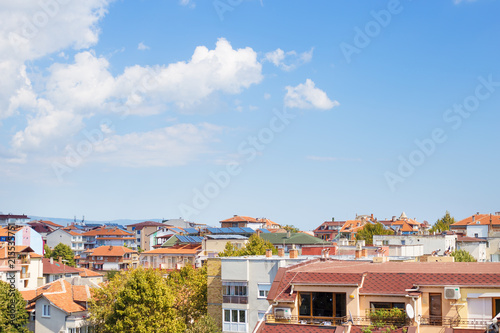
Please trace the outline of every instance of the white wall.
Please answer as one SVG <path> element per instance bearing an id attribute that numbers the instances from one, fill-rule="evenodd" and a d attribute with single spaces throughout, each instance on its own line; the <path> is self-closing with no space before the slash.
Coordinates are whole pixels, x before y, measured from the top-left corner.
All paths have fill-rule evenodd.
<path id="1" fill-rule="evenodd" d="M 467 225 L 467 228 L 466 235 L 469 237 L 488 237 L 488 225 Z"/>
<path id="2" fill-rule="evenodd" d="M 388 245 L 415 245 L 422 244 L 423 248 L 424 254 L 430 254 L 434 251 L 440 249 L 439 254 L 443 254 L 443 252 L 449 248 L 453 251 L 456 247 L 456 235 L 374 235 L 373 238 L 374 245 L 378 246 L 382 246 L 384 241 L 388 241 Z"/>

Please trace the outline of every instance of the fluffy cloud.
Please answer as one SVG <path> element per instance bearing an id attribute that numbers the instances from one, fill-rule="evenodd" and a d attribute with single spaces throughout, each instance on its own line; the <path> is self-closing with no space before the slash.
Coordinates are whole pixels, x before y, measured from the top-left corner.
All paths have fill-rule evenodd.
<path id="1" fill-rule="evenodd" d="M 180 124 L 151 131 L 142 133 L 131 133 L 124 135 L 113 135 L 106 138 L 100 144 L 95 147 L 96 156 L 91 158 L 107 163 L 119 166 L 132 167 L 173 166 L 183 165 L 194 160 L 201 154 L 207 151 L 207 144 L 215 140 L 215 135 L 221 131 L 220 127 L 210 124 L 205 123 L 200 125 L 186 124 Z"/>
<path id="2" fill-rule="evenodd" d="M 329 99 L 326 93 L 320 89 L 315 87 L 315 85 L 313 81 L 308 78 L 304 84 L 300 84 L 295 87 L 289 86 L 286 87 L 287 92 L 285 96 L 284 101 L 286 107 L 294 108 L 307 109 L 314 108 L 323 110 L 327 110 L 339 105 L 337 101 Z"/>
<path id="3" fill-rule="evenodd" d="M 146 50 L 150 49 L 150 47 L 146 45 L 142 42 L 141 41 L 138 45 L 137 49 L 140 50 Z"/>
<path id="4" fill-rule="evenodd" d="M 299 54 L 295 51 L 285 52 L 279 48 L 274 51 L 266 53 L 264 60 L 273 63 L 277 67 L 285 71 L 290 71 L 303 64 L 310 62 L 312 58 L 313 53 L 313 49 Z"/>
<path id="5" fill-rule="evenodd" d="M 108 60 L 102 57 L 97 57 L 92 51 L 86 51 L 76 54 L 74 62 L 69 64 L 53 64 L 48 70 L 49 74 L 45 83 L 44 98 L 37 97 L 30 89 L 20 91 L 12 101 L 11 114 L 16 107 L 31 105 L 36 111 L 36 115 L 30 119 L 26 128 L 16 133 L 12 141 L 12 147 L 21 152 L 41 147 L 44 142 L 49 143 L 65 135 L 70 136 L 82 128 L 84 118 L 93 116 L 97 112 L 105 113 L 112 111 L 128 114 L 150 115 L 161 112 L 167 103 L 171 103 L 182 109 L 198 105 L 204 99 L 218 91 L 230 94 L 240 93 L 243 89 L 262 81 L 261 65 L 257 60 L 257 54 L 250 48 L 234 50 L 226 39 L 219 39 L 214 50 L 210 50 L 203 45 L 196 48 L 189 62 L 182 61 L 164 66 L 143 67 L 138 65 L 126 68 L 122 74 L 115 77 L 110 73 Z"/>

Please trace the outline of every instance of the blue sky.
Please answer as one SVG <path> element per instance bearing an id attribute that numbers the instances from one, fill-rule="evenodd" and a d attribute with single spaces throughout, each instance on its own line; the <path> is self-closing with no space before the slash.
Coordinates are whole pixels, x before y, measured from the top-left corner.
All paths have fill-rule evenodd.
<path id="1" fill-rule="evenodd" d="M 308 230 L 331 218 L 342 220 L 372 213 L 381 220 L 405 211 L 408 216 L 433 223 L 448 210 L 459 220 L 476 212 L 491 213 L 499 210 L 498 197 L 500 74 L 500 2 L 495 0 L 393 1 L 286 1 L 192 0 L 170 1 L 46 0 L 1 5 L 0 18 L 0 211 L 69 218 L 84 215 L 90 220 L 99 220 L 183 217 L 192 221 L 214 225 L 234 214 L 262 217 Z"/>

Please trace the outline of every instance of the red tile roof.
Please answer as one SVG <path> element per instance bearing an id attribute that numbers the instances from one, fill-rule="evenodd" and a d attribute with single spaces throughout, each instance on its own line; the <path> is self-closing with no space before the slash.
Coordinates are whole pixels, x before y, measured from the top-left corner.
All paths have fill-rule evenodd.
<path id="1" fill-rule="evenodd" d="M 51 221 L 45 220 L 40 220 L 36 221 L 33 222 L 36 222 L 48 225 L 54 227 L 61 228 L 64 226 L 55 223 Z"/>
<path id="2" fill-rule="evenodd" d="M 170 247 L 164 248 L 160 248 L 148 251 L 143 252 L 140 254 L 189 254 L 194 255 L 201 251 L 201 245 L 197 245 L 196 247 L 192 248 L 184 248 L 186 247 L 178 248 Z"/>
<path id="3" fill-rule="evenodd" d="M 500 286 L 500 263 L 466 263 L 460 262 L 456 263 L 430 262 L 394 262 L 378 263 L 351 261 L 320 260 L 316 259 L 278 270 L 267 299 L 273 301 L 291 302 L 295 300 L 296 292 L 291 293 L 293 284 L 321 285 L 361 285 L 360 294 L 399 295 L 407 295 L 406 290 L 418 285 L 425 286 L 429 285 L 440 286 L 448 285 L 471 286 L 481 286 L 496 287 Z"/>
<path id="4" fill-rule="evenodd" d="M 87 257 L 88 256 L 116 256 L 121 257 L 125 255 L 123 254 L 130 253 L 137 253 L 137 251 L 121 246 L 100 246 L 100 247 L 92 249 L 88 251 L 84 251 L 88 253 Z"/>
<path id="5" fill-rule="evenodd" d="M 49 258 L 42 258 L 43 266 L 43 273 L 44 275 L 53 274 L 62 274 L 66 273 L 77 274 L 80 272 L 75 268 L 64 264 L 58 263 L 60 262 L 55 261 L 51 264 Z"/>
<path id="6" fill-rule="evenodd" d="M 79 312 L 87 310 L 81 303 L 88 301 L 91 297 L 91 293 L 88 286 L 73 286 L 68 282 L 63 279 L 59 279 L 36 289 L 37 290 L 26 291 L 22 292 L 23 297 L 30 303 L 36 302 L 37 299 L 44 297 L 48 299 L 53 305 L 67 313 Z M 29 303 L 28 307 L 30 307 Z"/>
<path id="7" fill-rule="evenodd" d="M 138 223 L 135 224 L 127 225 L 127 227 L 135 227 L 135 230 L 141 230 L 145 227 L 149 226 L 166 227 L 167 225 L 163 223 L 151 221 L 146 221 Z"/>
<path id="8" fill-rule="evenodd" d="M 336 328 L 335 326 L 318 326 L 314 325 L 292 324 L 268 323 L 263 323 L 259 328 L 259 330 L 255 333 L 320 333 L 331 332 L 331 333 L 335 332 Z"/>
<path id="9" fill-rule="evenodd" d="M 96 229 L 80 234 L 83 236 L 134 236 L 134 234 L 116 227 L 112 228 L 108 228 L 104 226 L 103 226 Z"/>
<path id="10" fill-rule="evenodd" d="M 462 226 L 478 224 L 483 225 L 500 225 L 500 215 L 488 214 L 475 214 L 453 224 L 450 226 Z M 474 222 L 473 220 L 474 217 Z"/>
<path id="11" fill-rule="evenodd" d="M 97 272 L 84 268 L 76 268 L 80 273 L 78 274 L 82 277 L 94 277 L 103 276 L 103 274 Z"/>
<path id="12" fill-rule="evenodd" d="M 340 231 L 341 232 L 357 232 L 363 229 L 364 226 L 366 222 L 364 222 L 360 220 L 349 220 L 345 222 Z"/>
<path id="13" fill-rule="evenodd" d="M 231 218 L 225 220 L 219 221 L 222 222 L 246 222 L 257 223 L 258 221 L 254 218 L 252 217 L 235 215 Z"/>

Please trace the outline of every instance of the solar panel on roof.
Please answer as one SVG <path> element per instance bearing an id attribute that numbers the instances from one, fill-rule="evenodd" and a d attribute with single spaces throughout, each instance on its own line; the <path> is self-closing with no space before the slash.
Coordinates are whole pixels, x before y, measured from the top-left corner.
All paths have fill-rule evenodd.
<path id="1" fill-rule="evenodd" d="M 266 229 L 258 229 L 263 233 L 270 233 L 270 231 Z"/>
<path id="2" fill-rule="evenodd" d="M 220 231 L 216 228 L 207 228 L 207 230 L 213 234 L 218 234 L 219 232 Z"/>
<path id="3" fill-rule="evenodd" d="M 185 228 L 184 231 L 189 234 L 195 234 L 199 232 L 194 228 Z"/>
<path id="4" fill-rule="evenodd" d="M 240 228 L 246 233 L 255 233 L 255 229 L 254 231 L 253 229 L 248 227 L 243 227 L 245 228 Z"/>
<path id="5" fill-rule="evenodd" d="M 234 228 L 228 228 L 231 232 L 232 233 L 240 233 L 242 232 L 241 228 L 236 227 Z"/>

